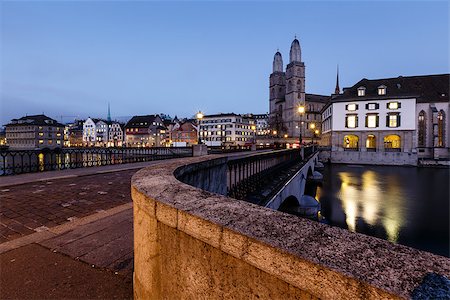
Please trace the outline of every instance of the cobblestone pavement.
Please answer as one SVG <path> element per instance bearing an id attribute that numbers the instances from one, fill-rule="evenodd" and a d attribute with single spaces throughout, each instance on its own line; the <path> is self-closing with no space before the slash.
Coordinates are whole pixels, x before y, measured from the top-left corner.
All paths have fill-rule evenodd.
<path id="1" fill-rule="evenodd" d="M 49 228 L 104 210 L 126 203 L 131 202 L 130 189 L 131 176 L 138 170 L 134 169 L 109 173 L 95 174 L 72 178 L 66 178 L 22 184 L 21 185 L 5 186 L 0 188 L 0 243 L 8 241 L 42 230 Z"/>

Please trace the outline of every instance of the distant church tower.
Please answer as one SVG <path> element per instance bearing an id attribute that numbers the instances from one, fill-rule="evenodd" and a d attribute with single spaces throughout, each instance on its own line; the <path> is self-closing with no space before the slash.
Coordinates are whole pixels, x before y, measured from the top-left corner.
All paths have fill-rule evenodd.
<path id="1" fill-rule="evenodd" d="M 335 89 L 334 94 L 340 94 L 339 79 L 339 66 L 337 66 L 337 74 L 336 81 L 336 85 Z"/>
<path id="2" fill-rule="evenodd" d="M 295 38 L 291 44 L 289 60 L 289 64 L 287 65 L 286 72 L 283 72 L 283 63 L 281 53 L 277 52 L 274 57 L 273 66 L 273 72 L 270 76 L 270 119 L 271 127 L 276 129 L 278 137 L 286 134 L 290 137 L 299 136 L 300 130 L 298 127 L 300 117 L 297 112 L 298 105 L 305 105 L 305 66 L 301 59 L 301 50 L 299 41 Z"/>
<path id="3" fill-rule="evenodd" d="M 277 131 L 277 135 L 281 135 L 284 130 L 285 125 L 283 119 L 284 121 L 285 97 L 286 90 L 285 83 L 285 74 L 283 71 L 284 66 L 281 53 L 277 51 L 274 56 L 273 63 L 273 71 L 270 77 L 269 93 L 270 93 L 269 101 L 270 111 L 270 115 L 269 117 L 273 125 L 272 127 Z"/>

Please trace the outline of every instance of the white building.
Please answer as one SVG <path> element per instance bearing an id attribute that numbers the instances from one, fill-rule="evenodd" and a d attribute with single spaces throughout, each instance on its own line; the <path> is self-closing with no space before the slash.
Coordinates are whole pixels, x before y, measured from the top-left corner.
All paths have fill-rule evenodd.
<path id="1" fill-rule="evenodd" d="M 124 137 L 124 133 L 123 128 L 124 130 L 124 124 L 117 122 L 113 121 L 108 123 L 108 146 L 111 147 L 121 147 L 123 144 Z"/>
<path id="2" fill-rule="evenodd" d="M 227 114 L 205 115 L 201 121 L 200 128 L 200 137 L 202 142 L 209 146 L 220 146 L 222 145 L 239 146 L 249 145 L 255 142 L 256 127 L 254 119 L 247 116 L 231 113 L 225 113 Z"/>
<path id="3" fill-rule="evenodd" d="M 438 75 L 403 77 L 373 80 L 363 79 L 353 86 L 345 89 L 342 94 L 333 95 L 331 102 L 322 109 L 322 145 L 331 146 L 332 155 L 331 160 L 337 162 L 372 163 L 377 164 L 406 164 L 417 165 L 417 158 L 449 158 L 448 142 L 449 136 L 448 124 L 445 119 L 449 109 L 449 74 Z"/>

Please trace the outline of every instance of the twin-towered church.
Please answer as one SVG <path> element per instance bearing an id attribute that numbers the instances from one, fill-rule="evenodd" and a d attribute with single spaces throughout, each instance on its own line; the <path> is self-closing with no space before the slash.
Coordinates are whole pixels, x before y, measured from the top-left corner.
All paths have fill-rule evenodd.
<path id="1" fill-rule="evenodd" d="M 270 77 L 270 109 L 269 122 L 272 130 L 272 134 L 278 137 L 287 137 L 298 141 L 300 134 L 302 135 L 303 141 L 310 140 L 314 132 L 311 127 L 320 128 L 321 116 L 320 111 L 325 104 L 329 100 L 330 96 L 310 94 L 305 94 L 305 65 L 301 58 L 301 49 L 299 41 L 295 38 L 291 45 L 289 57 L 289 63 L 286 67 L 285 73 L 281 52 L 276 51 L 273 62 L 273 71 Z M 301 115 L 297 110 L 300 105 L 305 108 L 305 113 Z"/>

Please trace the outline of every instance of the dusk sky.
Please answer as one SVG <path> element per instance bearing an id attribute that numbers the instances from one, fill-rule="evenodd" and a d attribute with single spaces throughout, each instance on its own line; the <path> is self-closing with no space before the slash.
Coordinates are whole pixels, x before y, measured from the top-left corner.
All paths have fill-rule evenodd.
<path id="1" fill-rule="evenodd" d="M 1 5 L 1 79 L 1 123 L 6 124 L 10 119 L 32 114 L 44 113 L 58 120 L 68 121 L 76 117 L 106 117 L 109 101 L 113 118 L 141 114 L 162 113 L 190 117 L 199 109 L 208 114 L 224 112 L 247 113 L 263 113 L 268 111 L 268 86 L 274 53 L 279 49 L 283 56 L 284 64 L 288 63 L 290 45 L 295 35 L 300 39 L 303 60 L 306 66 L 306 92 L 327 95 L 334 91 L 337 63 L 340 69 L 341 87 L 351 86 L 364 77 L 369 79 L 415 75 L 449 73 L 449 1 L 353 2 L 151 2 L 144 1 L 114 2 L 73 1 L 69 2 L 39 1 L 12 2 L 2 1 Z"/>

